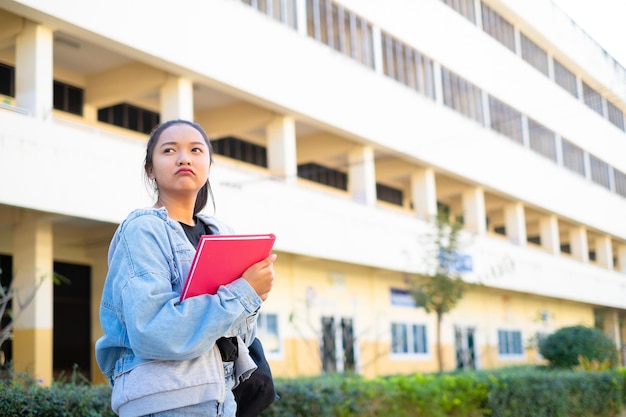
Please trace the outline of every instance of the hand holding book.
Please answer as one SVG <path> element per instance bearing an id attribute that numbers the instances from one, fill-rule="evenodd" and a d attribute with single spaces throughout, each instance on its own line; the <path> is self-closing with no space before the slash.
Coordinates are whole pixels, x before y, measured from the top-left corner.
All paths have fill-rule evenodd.
<path id="1" fill-rule="evenodd" d="M 215 294 L 220 285 L 225 285 L 241 277 L 247 280 L 264 301 L 272 285 L 274 273 L 272 265 L 277 255 L 270 255 L 275 241 L 275 234 L 258 234 L 256 235 L 205 235 L 201 237 L 187 278 L 180 296 L 181 301 L 189 297 L 204 294 Z"/>

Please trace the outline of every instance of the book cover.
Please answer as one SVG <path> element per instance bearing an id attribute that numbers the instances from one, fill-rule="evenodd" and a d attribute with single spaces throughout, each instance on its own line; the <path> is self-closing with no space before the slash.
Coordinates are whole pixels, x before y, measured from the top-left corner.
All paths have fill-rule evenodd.
<path id="1" fill-rule="evenodd" d="M 181 294 L 181 301 L 190 297 L 203 294 L 215 294 L 220 286 L 231 282 L 240 277 L 245 270 L 253 264 L 262 260 L 270 255 L 275 241 L 275 234 L 266 234 L 234 235 L 203 235 L 200 240 L 188 275 L 184 284 Z"/>

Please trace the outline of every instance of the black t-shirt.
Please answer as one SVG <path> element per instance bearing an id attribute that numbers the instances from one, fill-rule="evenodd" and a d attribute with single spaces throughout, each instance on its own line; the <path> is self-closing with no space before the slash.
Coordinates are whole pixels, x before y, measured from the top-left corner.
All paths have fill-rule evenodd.
<path id="1" fill-rule="evenodd" d="M 181 222 L 180 223 L 188 239 L 195 248 L 197 248 L 201 235 L 211 234 L 211 232 L 205 224 L 194 215 L 195 226 L 191 226 Z M 217 340 L 216 342 L 220 351 L 223 361 L 226 362 L 234 361 L 238 356 L 238 346 L 236 337 L 224 338 L 224 337 Z"/>

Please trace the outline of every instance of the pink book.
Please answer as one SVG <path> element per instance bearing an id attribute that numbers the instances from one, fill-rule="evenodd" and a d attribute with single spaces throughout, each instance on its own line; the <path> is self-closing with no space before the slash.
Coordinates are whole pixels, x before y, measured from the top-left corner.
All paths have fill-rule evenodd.
<path id="1" fill-rule="evenodd" d="M 200 239 L 190 270 L 183 287 L 180 300 L 203 294 L 215 294 L 220 286 L 231 282 L 239 278 L 248 267 L 264 259 L 270 255 L 276 238 L 274 234 L 233 235 L 203 235 Z"/>

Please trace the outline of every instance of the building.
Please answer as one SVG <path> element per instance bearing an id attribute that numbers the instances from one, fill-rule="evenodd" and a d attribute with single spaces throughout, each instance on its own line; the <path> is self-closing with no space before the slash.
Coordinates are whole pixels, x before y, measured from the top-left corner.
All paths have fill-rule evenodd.
<path id="1" fill-rule="evenodd" d="M 443 321 L 442 341 L 445 369 L 486 368 L 541 361 L 533 341 L 561 327 L 576 324 L 601 326 L 620 347 L 625 339 L 626 293 L 626 147 L 626 71 L 549 0 L 270 0 L 181 0 L 174 5 L 151 1 L 1 0 L 0 5 L 0 258 L 3 284 L 13 281 L 20 301 L 13 342 L 3 347 L 17 370 L 28 370 L 45 383 L 76 364 L 96 382 L 105 382 L 93 360 L 93 343 L 101 334 L 97 312 L 106 266 L 107 246 L 116 226 L 132 209 L 154 203 L 141 177 L 146 134 L 157 122 L 177 117 L 198 120 L 211 135 L 217 153 L 212 173 L 217 215 L 243 233 L 275 232 L 277 284 L 260 317 L 259 328 L 275 375 L 286 377 L 353 370 L 366 376 L 435 370 L 435 317 L 412 305 L 405 278 L 424 271 L 424 238 L 430 229 L 429 219 L 440 209 L 464 218 L 466 241 L 462 254 L 465 279 L 480 283 Z M 23 304 L 35 287 L 34 302 Z M 54 273 L 66 278 L 54 286 Z"/>

